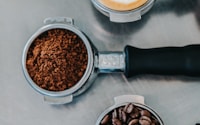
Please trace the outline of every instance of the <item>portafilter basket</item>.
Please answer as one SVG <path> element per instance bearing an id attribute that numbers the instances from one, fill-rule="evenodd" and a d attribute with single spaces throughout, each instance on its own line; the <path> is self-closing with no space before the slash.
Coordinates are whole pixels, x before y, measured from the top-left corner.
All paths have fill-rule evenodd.
<path id="1" fill-rule="evenodd" d="M 200 45 L 192 45 L 181 47 L 166 47 L 158 48 L 142 49 L 130 46 L 126 46 L 123 52 L 117 51 L 119 52 L 109 52 L 107 51 L 103 52 L 99 52 L 93 44 L 89 40 L 86 35 L 82 32 L 76 27 L 75 27 L 71 18 L 61 17 L 55 18 L 48 18 L 44 20 L 45 25 L 33 34 L 26 44 L 23 52 L 22 61 L 22 66 L 24 74 L 27 80 L 34 89 L 40 93 L 44 95 L 44 100 L 50 103 L 55 104 L 62 104 L 71 102 L 73 99 L 73 97 L 79 95 L 89 88 L 98 74 L 100 73 L 123 72 L 127 78 L 128 77 L 143 74 L 148 74 L 171 75 L 200 76 L 200 60 L 199 56 L 200 50 Z M 87 51 L 88 57 L 88 61 L 86 70 L 83 76 L 76 85 L 71 88 L 58 92 L 50 91 L 40 88 L 31 78 L 27 70 L 26 65 L 27 53 L 29 48 L 32 43 L 38 36 L 46 31 L 53 29 L 57 29 L 57 28 L 61 29 L 65 29 L 73 32 L 79 36 L 85 44 Z"/>

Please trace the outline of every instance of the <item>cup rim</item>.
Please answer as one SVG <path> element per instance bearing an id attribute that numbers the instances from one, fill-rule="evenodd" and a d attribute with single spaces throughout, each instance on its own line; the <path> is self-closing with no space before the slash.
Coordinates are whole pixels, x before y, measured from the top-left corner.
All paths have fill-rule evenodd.
<path id="1" fill-rule="evenodd" d="M 143 12 L 141 13 L 142 15 L 146 13 L 146 11 L 148 11 L 153 5 L 156 0 L 146 0 L 148 1 L 139 7 L 131 10 L 121 11 L 111 9 L 105 6 L 97 0 L 92 0 L 92 2 L 95 6 L 96 7 L 101 10 L 107 13 L 117 13 L 124 14 L 138 12 Z"/>
<path id="2" fill-rule="evenodd" d="M 23 72 L 25 76 L 26 79 L 31 86 L 33 88 L 38 92 L 44 95 L 49 96 L 56 97 L 60 97 L 64 96 L 71 95 L 75 92 L 79 90 L 87 81 L 91 74 L 94 66 L 94 63 L 93 50 L 89 41 L 87 37 L 76 27 L 72 25 L 59 23 L 54 23 L 56 24 L 49 24 L 44 26 L 39 29 L 30 37 L 25 46 L 23 51 L 22 58 L 22 64 Z M 27 53 L 31 45 L 38 36 L 47 31 L 52 29 L 63 29 L 68 30 L 74 33 L 79 36 L 84 43 L 87 50 L 88 58 L 87 68 L 86 69 L 84 74 L 80 80 L 72 87 L 63 91 L 50 91 L 42 88 L 37 85 L 31 78 L 27 70 L 26 65 Z"/>

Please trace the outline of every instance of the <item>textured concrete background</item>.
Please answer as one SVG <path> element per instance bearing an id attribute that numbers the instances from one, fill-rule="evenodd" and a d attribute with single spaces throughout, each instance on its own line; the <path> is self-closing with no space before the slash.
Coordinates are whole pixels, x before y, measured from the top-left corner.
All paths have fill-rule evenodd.
<path id="1" fill-rule="evenodd" d="M 160 115 L 166 125 L 193 125 L 197 122 L 200 122 L 200 103 L 199 99 L 200 95 L 200 80 L 192 78 L 177 76 L 158 76 L 150 75 L 138 76 L 127 80 L 122 74 L 100 74 L 90 89 L 85 93 L 75 99 L 73 103 L 65 105 L 55 106 L 50 105 L 44 102 L 42 96 L 31 88 L 25 79 L 22 70 L 21 64 L 22 52 L 25 45 L 30 36 L 39 28 L 43 25 L 43 20 L 48 17 L 63 16 L 70 17 L 75 20 L 75 25 L 81 29 L 89 38 L 99 50 L 122 51 L 125 45 L 129 44 L 136 47 L 145 48 L 172 46 L 182 46 L 196 43 L 200 43 L 200 19 L 199 10 L 200 4 L 199 0 L 157 0 L 151 11 L 144 15 L 140 21 L 123 24 L 112 23 L 103 15 L 96 10 L 92 5 L 90 0 L 14 0 L 1 0 L 0 3 L 0 100 L 0 124 L 3 125 L 88 125 L 94 125 L 98 117 L 104 109 L 113 104 L 113 97 L 125 94 L 137 94 L 145 96 L 145 103 L 157 111 Z"/>

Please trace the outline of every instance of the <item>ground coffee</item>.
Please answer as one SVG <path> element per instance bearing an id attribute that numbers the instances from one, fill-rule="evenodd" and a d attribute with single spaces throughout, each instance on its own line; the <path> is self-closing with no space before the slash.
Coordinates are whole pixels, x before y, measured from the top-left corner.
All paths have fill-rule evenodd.
<path id="1" fill-rule="evenodd" d="M 52 29 L 43 33 L 36 38 L 33 42 L 28 51 L 27 56 L 26 66 L 29 74 L 33 81 L 40 87 L 47 90 L 52 91 L 62 91 L 70 88 L 76 84 L 82 77 L 87 67 L 88 57 L 87 50 L 83 42 L 79 36 L 72 32 L 68 30 L 64 29 Z"/>
<path id="2" fill-rule="evenodd" d="M 124 106 L 119 107 L 110 112 L 106 115 L 105 116 L 101 121 L 100 125 L 160 125 L 160 124 L 156 118 L 147 110 L 134 105 L 135 104 L 130 103 Z"/>

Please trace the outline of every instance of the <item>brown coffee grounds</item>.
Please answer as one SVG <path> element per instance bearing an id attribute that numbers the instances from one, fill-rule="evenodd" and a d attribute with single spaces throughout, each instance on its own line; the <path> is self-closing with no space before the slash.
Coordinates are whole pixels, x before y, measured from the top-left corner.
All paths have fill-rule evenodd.
<path id="1" fill-rule="evenodd" d="M 82 77 L 87 67 L 88 57 L 86 48 L 82 40 L 74 33 L 68 30 L 64 29 L 52 29 L 43 33 L 36 38 L 31 45 L 28 51 L 27 56 L 26 66 L 29 74 L 33 81 L 40 87 L 47 90 L 52 91 L 62 91 L 70 88 L 76 84 Z"/>

